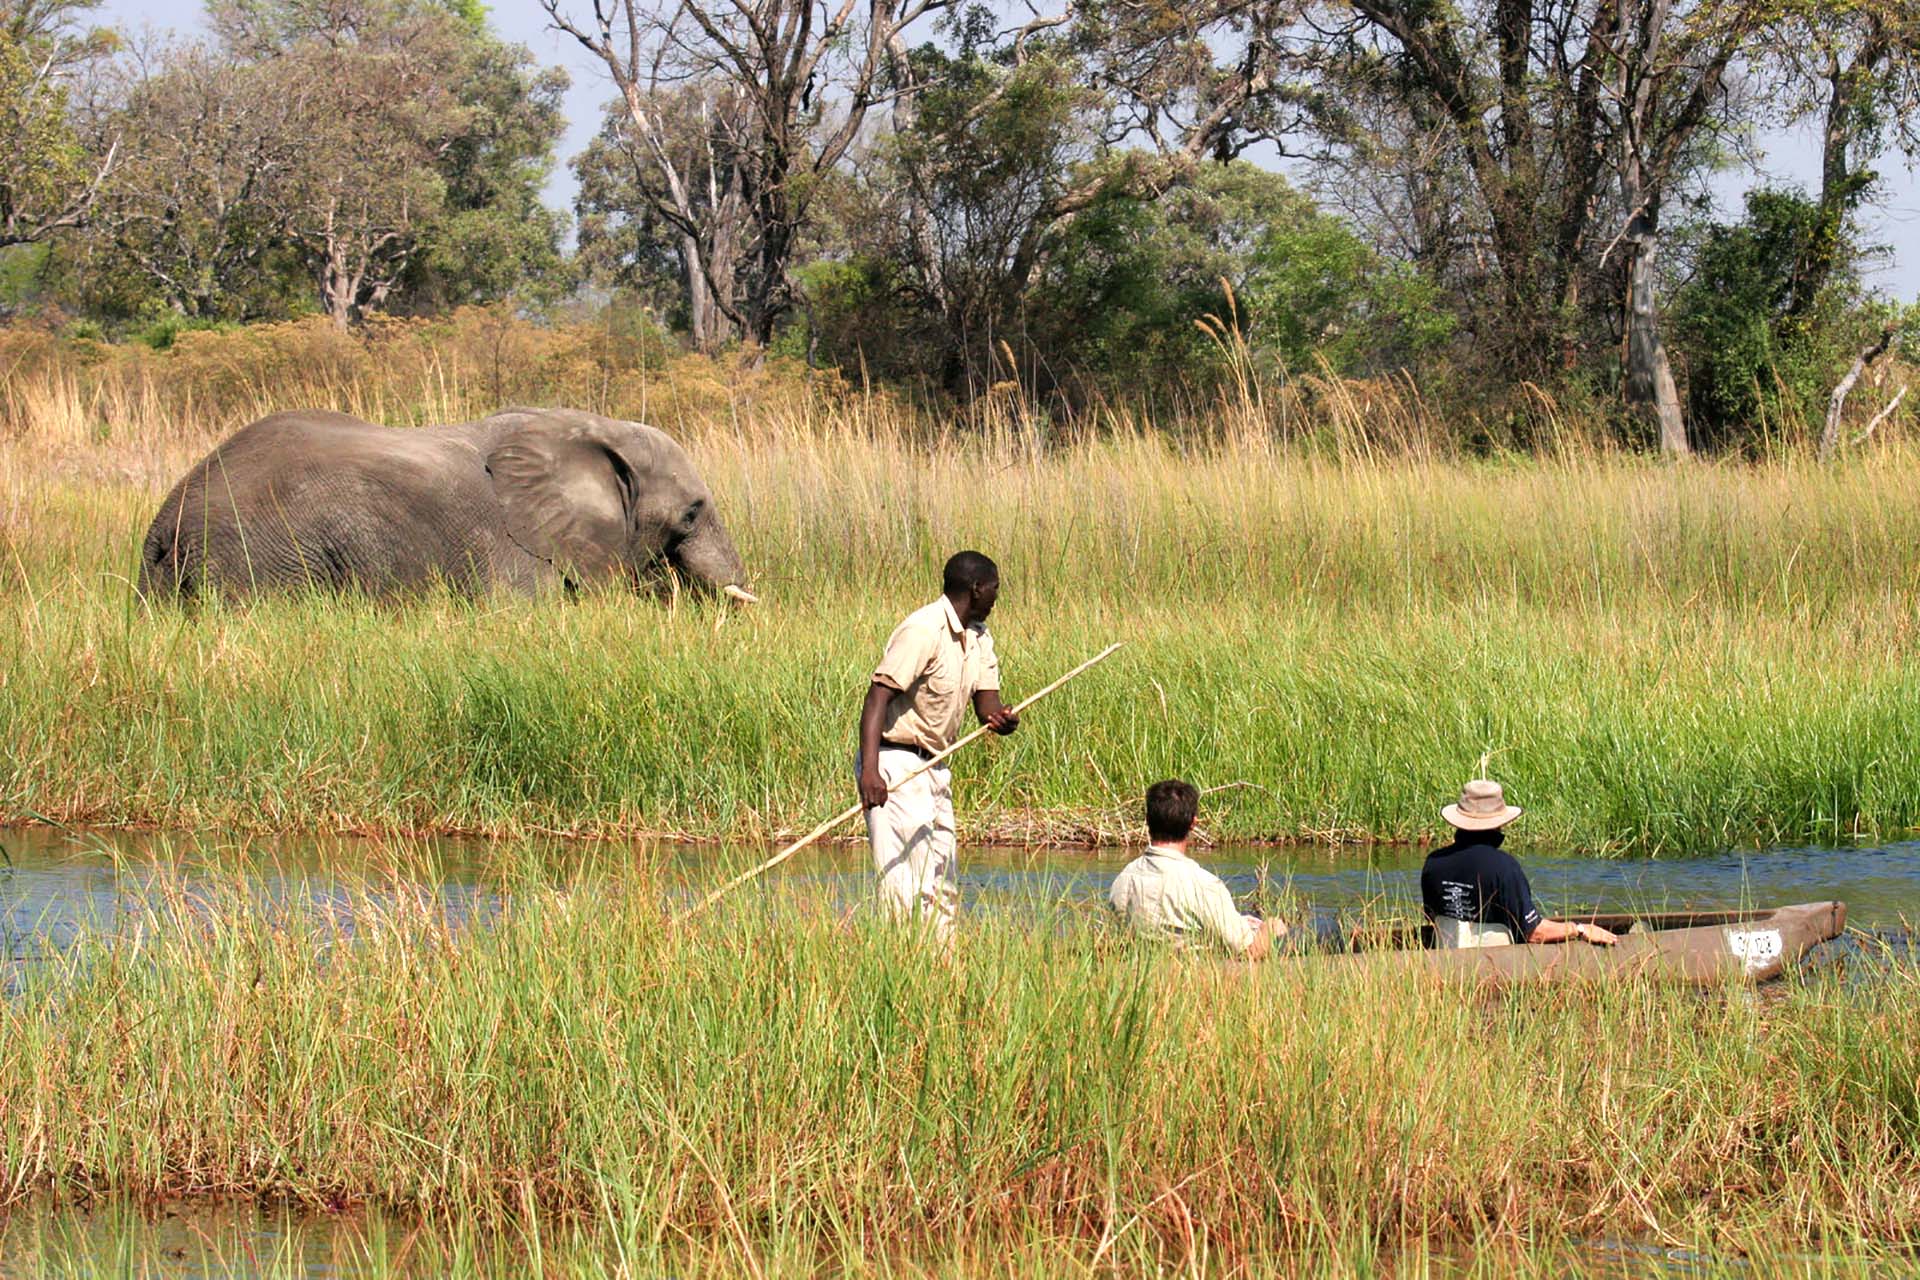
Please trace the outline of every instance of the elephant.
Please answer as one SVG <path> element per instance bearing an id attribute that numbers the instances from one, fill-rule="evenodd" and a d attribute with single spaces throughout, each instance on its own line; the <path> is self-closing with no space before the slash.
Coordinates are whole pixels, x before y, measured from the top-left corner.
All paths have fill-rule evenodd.
<path id="1" fill-rule="evenodd" d="M 166 497 L 143 542 L 137 589 L 148 599 L 242 598 L 304 589 L 353 590 L 379 596 L 403 596 L 440 585 L 469 597 L 502 590 L 524 596 L 612 582 L 639 586 L 669 580 L 668 570 L 697 587 L 750 603 L 741 560 L 704 481 L 681 446 L 653 427 L 574 410 L 511 408 L 474 422 L 411 429 L 377 426 L 343 414 L 319 410 L 278 413 L 246 425 L 194 466 Z"/>

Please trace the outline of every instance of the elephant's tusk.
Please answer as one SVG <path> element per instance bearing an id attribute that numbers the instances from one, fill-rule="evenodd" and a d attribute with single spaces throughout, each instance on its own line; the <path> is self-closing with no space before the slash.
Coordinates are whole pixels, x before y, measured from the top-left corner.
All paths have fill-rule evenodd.
<path id="1" fill-rule="evenodd" d="M 722 590 L 725 595 L 743 604 L 757 604 L 759 598 L 736 584 L 728 584 Z"/>

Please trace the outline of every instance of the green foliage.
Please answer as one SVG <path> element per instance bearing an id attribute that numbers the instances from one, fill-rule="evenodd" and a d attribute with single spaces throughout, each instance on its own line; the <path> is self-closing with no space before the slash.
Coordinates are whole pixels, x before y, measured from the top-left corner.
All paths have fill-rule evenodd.
<path id="1" fill-rule="evenodd" d="M 301 0 L 219 0 L 209 9 L 215 42 L 171 47 L 133 82 L 102 129 L 122 139 L 123 161 L 69 266 L 75 297 L 92 313 L 122 326 L 144 323 L 163 310 L 205 320 L 281 319 L 320 307 L 342 320 L 373 310 L 434 311 L 474 302 L 551 300 L 570 280 L 560 252 L 566 221 L 538 198 L 563 124 L 564 72 L 534 68 L 526 51 L 492 36 L 479 5 L 431 0 L 346 0 L 320 7 Z"/>
<path id="2" fill-rule="evenodd" d="M 114 50 L 117 41 L 109 31 L 78 29 L 77 16 L 91 5 L 83 0 L 53 0 L 47 3 L 0 4 L 0 154 L 7 158 L 0 165 L 0 247 L 37 241 L 55 231 L 75 226 L 96 171 L 96 158 L 76 129 L 70 114 L 68 77 L 76 68 L 104 57 Z"/>
<path id="3" fill-rule="evenodd" d="M 907 297 L 898 264 L 882 256 L 863 255 L 844 260 L 821 260 L 803 264 L 793 271 L 800 321 L 785 328 L 774 350 L 797 359 L 818 358 L 823 352 L 854 374 L 871 371 L 876 364 L 883 371 L 898 372 L 910 369 L 914 357 L 905 350 L 919 319 Z"/>
<path id="4" fill-rule="evenodd" d="M 563 70 L 534 68 L 525 48 L 503 43 L 487 31 L 483 7 L 474 0 L 450 0 L 449 6 L 469 27 L 449 74 L 450 86 L 463 114 L 461 125 L 435 163 L 445 187 L 443 215 L 421 232 L 423 251 L 415 271 L 402 287 L 402 302 L 433 307 L 513 298 L 550 301 L 571 283 L 572 274 L 560 255 L 567 219 L 541 202 L 540 193 L 565 124 L 561 103 L 570 80 Z"/>
<path id="5" fill-rule="evenodd" d="M 438 0 L 447 10 L 455 15 L 464 25 L 477 34 L 484 34 L 489 28 L 488 18 L 489 6 L 481 0 Z"/>
<path id="6" fill-rule="evenodd" d="M 1093 154 L 1093 118 L 1101 99 L 1082 82 L 1072 59 L 1043 50 L 1017 66 L 964 47 L 956 57 L 925 46 L 913 52 L 914 70 L 932 86 L 919 103 L 912 127 L 895 139 L 889 159 L 890 181 L 898 188 L 886 206 L 900 221 L 903 235 L 885 250 L 904 265 L 907 286 L 920 298 L 945 383 L 953 390 L 981 391 L 1007 375 L 1002 344 L 1021 334 L 1020 316 L 1057 216 L 1052 207 Z"/>
<path id="7" fill-rule="evenodd" d="M 422 235 L 424 255 L 407 301 L 419 309 L 435 309 L 463 302 L 486 303 L 505 300 L 550 303 L 571 283 L 572 276 L 558 249 L 565 222 L 564 216 L 536 203 L 517 212 L 503 204 L 454 211 L 442 217 Z"/>
<path id="8" fill-rule="evenodd" d="M 0 248 L 0 317 L 19 309 L 38 295 L 51 255 L 50 245 L 43 244 L 17 245 Z"/>
<path id="9" fill-rule="evenodd" d="M 1251 338 L 1256 350 L 1294 371 L 1312 371 L 1321 365 L 1342 376 L 1365 376 L 1412 366 L 1438 349 L 1454 331 L 1454 317 L 1442 306 L 1438 288 L 1409 264 L 1386 261 L 1347 225 L 1300 199 L 1285 218 L 1274 218 L 1261 238 L 1240 291 L 1251 322 Z"/>
<path id="10" fill-rule="evenodd" d="M 1786 420 L 1809 421 L 1822 413 L 1821 403 L 1845 367 L 1844 341 L 1860 330 L 1858 247 L 1844 238 L 1833 251 L 1833 265 L 1820 292 L 1797 308 L 1794 292 L 1799 267 L 1822 228 L 1823 211 L 1817 203 L 1796 192 L 1762 188 L 1747 195 L 1745 216 L 1738 224 L 1710 224 L 1695 257 L 1693 277 L 1676 293 L 1671 322 L 1675 347 L 1685 371 L 1690 413 L 1697 433 L 1707 441 L 1734 442 Z"/>
<path id="11" fill-rule="evenodd" d="M 574 206 L 578 234 L 573 266 L 581 278 L 637 298 L 684 331 L 690 323 L 686 266 L 681 259 L 679 237 L 653 213 L 639 186 L 634 157 L 630 154 L 624 104 L 617 102 L 607 108 L 600 130 L 569 163 L 579 183 Z"/>
<path id="12" fill-rule="evenodd" d="M 1118 195 L 1103 199 L 1074 221 L 1059 238 L 1046 274 L 1036 291 L 1035 304 L 1049 349 L 1059 342 L 1058 358 L 1093 374 L 1140 380 L 1139 386 L 1174 386 L 1184 381 L 1205 383 L 1215 363 L 1218 351 L 1197 326 L 1200 317 L 1228 312 L 1222 281 L 1243 277 L 1247 263 L 1243 235 L 1250 229 L 1236 223 L 1253 208 L 1222 191 L 1210 172 L 1195 188 L 1170 194 L 1160 205 Z"/>
<path id="13" fill-rule="evenodd" d="M 155 351 L 169 350 L 181 334 L 188 332 L 221 332 L 232 331 L 240 327 L 234 322 L 202 317 L 188 317 L 175 313 L 166 313 L 130 334 L 132 340 Z"/>
<path id="14" fill-rule="evenodd" d="M 1345 224 L 1320 210 L 1281 176 L 1243 162 L 1206 166 L 1195 181 L 1151 202 L 1122 197 L 1106 198 L 1073 222 L 1061 237 L 1035 306 L 1046 310 L 1052 349 L 1123 381 L 1168 387 L 1203 376 L 1221 352 L 1196 323 L 1208 315 L 1235 326 L 1262 364 L 1281 370 L 1316 372 L 1322 361 L 1340 375 L 1368 375 L 1401 367 L 1429 353 L 1449 336 L 1453 324 L 1431 285 L 1406 265 L 1386 263 Z"/>
<path id="15" fill-rule="evenodd" d="M 0 174 L 0 219 L 11 225 L 23 210 L 56 206 L 84 173 L 84 154 L 66 121 L 66 93 L 61 86 L 37 74 L 39 62 L 33 50 L 0 29 L 0 138 L 10 158 Z"/>

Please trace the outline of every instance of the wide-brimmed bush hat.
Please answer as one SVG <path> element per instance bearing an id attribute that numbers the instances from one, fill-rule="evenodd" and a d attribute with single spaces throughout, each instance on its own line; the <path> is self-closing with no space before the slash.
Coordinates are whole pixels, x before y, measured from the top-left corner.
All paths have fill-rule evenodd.
<path id="1" fill-rule="evenodd" d="M 1501 784 L 1490 780 L 1476 779 L 1465 784 L 1458 803 L 1445 806 L 1441 812 L 1444 819 L 1457 829 L 1472 831 L 1488 831 L 1500 828 L 1522 815 L 1524 809 L 1506 803 Z"/>

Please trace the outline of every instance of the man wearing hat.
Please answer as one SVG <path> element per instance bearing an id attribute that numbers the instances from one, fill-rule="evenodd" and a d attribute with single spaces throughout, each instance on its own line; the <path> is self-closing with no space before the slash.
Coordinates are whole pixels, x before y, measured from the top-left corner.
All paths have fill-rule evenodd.
<path id="1" fill-rule="evenodd" d="M 1551 943 L 1578 938 L 1608 946 L 1618 941 L 1616 934 L 1592 924 L 1548 919 L 1535 907 L 1527 877 L 1516 859 L 1502 848 L 1504 827 L 1520 816 L 1523 809 L 1507 804 L 1499 783 L 1479 778 L 1464 785 L 1459 802 L 1443 807 L 1442 816 L 1455 830 L 1454 841 L 1428 854 L 1421 875 L 1423 906 L 1434 927 L 1436 944 L 1443 948 L 1471 948 L 1507 945 L 1512 942 Z"/>

